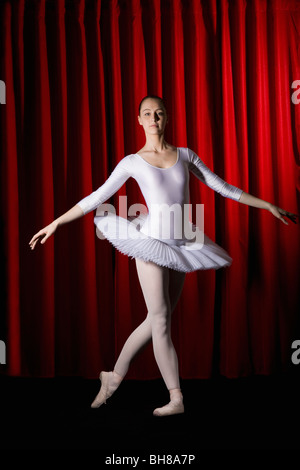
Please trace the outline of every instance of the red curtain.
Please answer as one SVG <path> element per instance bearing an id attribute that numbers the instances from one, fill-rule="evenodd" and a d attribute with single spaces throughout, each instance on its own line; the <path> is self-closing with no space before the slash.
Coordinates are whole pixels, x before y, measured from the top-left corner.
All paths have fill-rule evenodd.
<path id="1" fill-rule="evenodd" d="M 146 309 L 133 260 L 115 250 L 108 241 L 97 238 L 92 213 L 58 229 L 54 237 L 31 252 L 28 243 L 32 235 L 103 184 L 120 159 L 144 146 L 144 133 L 137 120 L 139 102 L 148 93 L 161 95 L 165 100 L 170 117 L 165 136 L 168 143 L 193 149 L 213 171 L 230 183 L 292 212 L 299 213 L 300 84 L 300 5 L 297 0 L 64 0 L 16 0 L 1 2 L 0 78 L 6 85 L 6 102 L 1 104 L 1 186 L 2 266 L 5 276 L 0 336 L 7 348 L 7 365 L 0 365 L 0 372 L 10 375 L 49 377 L 60 375 L 96 377 L 101 369 L 111 369 L 127 337 L 146 315 Z M 227 250 L 233 258 L 232 267 L 217 271 L 200 271 L 187 274 L 184 290 L 173 317 L 172 331 L 182 378 L 207 378 L 217 373 L 230 377 L 272 373 L 290 368 L 292 340 L 299 339 L 299 225 L 285 225 L 266 211 L 252 208 L 221 197 L 191 175 L 190 186 L 191 204 L 204 203 L 206 234 Z M 142 379 L 160 377 L 150 344 L 133 363 L 127 377 Z M 128 205 L 144 201 L 135 180 L 130 179 L 112 198 L 118 212 L 118 195 L 128 195 Z"/>

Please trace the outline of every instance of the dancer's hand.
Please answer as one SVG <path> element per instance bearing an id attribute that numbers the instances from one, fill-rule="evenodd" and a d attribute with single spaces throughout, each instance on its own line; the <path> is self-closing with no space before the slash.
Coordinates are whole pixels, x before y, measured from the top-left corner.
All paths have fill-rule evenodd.
<path id="1" fill-rule="evenodd" d="M 32 250 L 33 250 L 38 240 L 42 237 L 43 237 L 41 241 L 39 242 L 43 245 L 47 239 L 56 231 L 58 225 L 56 221 L 53 221 L 52 223 L 42 229 L 33 236 L 29 243 L 30 246 Z"/>
<path id="2" fill-rule="evenodd" d="M 297 223 L 296 218 L 298 217 L 299 219 L 299 215 L 297 214 L 292 213 L 278 207 L 272 204 L 271 204 L 269 208 L 269 211 L 276 217 L 284 223 L 284 224 L 289 225 L 289 223 L 283 218 L 285 217 L 289 218 L 292 222 L 296 224 Z"/>

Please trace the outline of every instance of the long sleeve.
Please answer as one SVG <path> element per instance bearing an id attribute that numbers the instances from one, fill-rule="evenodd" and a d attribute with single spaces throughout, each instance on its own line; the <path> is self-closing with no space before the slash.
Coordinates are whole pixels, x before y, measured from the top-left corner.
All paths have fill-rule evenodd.
<path id="1" fill-rule="evenodd" d="M 192 150 L 188 149 L 189 166 L 189 170 L 201 181 L 209 187 L 223 196 L 234 200 L 239 201 L 240 198 L 243 192 L 244 191 L 226 182 L 217 175 L 210 170 L 198 156 Z"/>
<path id="2" fill-rule="evenodd" d="M 128 155 L 118 163 L 112 172 L 107 180 L 95 191 L 81 200 L 77 203 L 83 211 L 85 215 L 86 214 L 94 210 L 99 206 L 110 198 L 114 194 L 115 194 L 131 175 L 131 162 Z"/>

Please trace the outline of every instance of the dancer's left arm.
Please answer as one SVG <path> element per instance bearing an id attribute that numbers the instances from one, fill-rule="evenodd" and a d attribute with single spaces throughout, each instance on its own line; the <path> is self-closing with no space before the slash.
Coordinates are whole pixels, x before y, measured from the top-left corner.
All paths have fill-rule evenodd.
<path id="1" fill-rule="evenodd" d="M 188 148 L 189 169 L 197 178 L 212 189 L 220 194 L 224 197 L 230 198 L 247 205 L 258 208 L 265 209 L 269 211 L 286 225 L 289 225 L 287 221 L 282 216 L 289 218 L 293 223 L 297 223 L 296 219 L 299 215 L 289 212 L 270 203 L 264 200 L 260 199 L 225 181 L 209 169 L 194 151 Z"/>
<path id="2" fill-rule="evenodd" d="M 283 218 L 285 217 L 289 218 L 293 223 L 297 223 L 296 219 L 300 215 L 287 211 L 272 204 L 271 203 L 256 197 L 248 193 L 243 191 L 240 198 L 238 202 L 254 207 L 267 210 L 284 223 L 284 224 L 289 225 L 287 221 Z"/>

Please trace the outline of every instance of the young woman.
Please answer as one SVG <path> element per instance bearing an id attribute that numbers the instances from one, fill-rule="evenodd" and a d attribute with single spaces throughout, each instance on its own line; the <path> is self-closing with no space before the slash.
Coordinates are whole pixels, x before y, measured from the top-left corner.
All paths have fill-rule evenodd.
<path id="1" fill-rule="evenodd" d="M 200 269 L 216 269 L 230 265 L 232 260 L 228 253 L 211 240 L 195 225 L 188 220 L 188 213 L 184 206 L 189 204 L 189 172 L 195 174 L 197 178 L 222 195 L 247 205 L 267 210 L 284 223 L 288 224 L 283 216 L 289 217 L 294 223 L 297 216 L 225 182 L 211 171 L 194 152 L 187 148 L 173 146 L 165 141 L 164 132 L 168 117 L 163 100 L 156 95 L 148 95 L 142 99 L 139 108 L 138 122 L 144 129 L 146 140 L 144 147 L 136 153 L 125 156 L 118 164 L 104 184 L 57 219 L 34 235 L 29 244 L 32 250 L 40 238 L 43 245 L 59 226 L 72 221 L 101 206 L 106 201 L 131 177 L 136 180 L 143 194 L 149 212 L 126 218 L 117 216 L 109 211 L 106 216 L 100 214 L 98 210 L 94 218 L 98 234 L 102 234 L 122 253 L 135 258 L 138 276 L 148 312 L 145 319 L 128 338 L 115 364 L 113 371 L 100 373 L 101 387 L 99 392 L 91 406 L 95 408 L 105 403 L 118 387 L 125 376 L 132 360 L 141 349 L 152 339 L 155 358 L 164 381 L 170 393 L 170 402 L 165 406 L 155 409 L 153 415 L 160 416 L 183 413 L 184 407 L 179 378 L 177 355 L 171 339 L 171 317 L 182 291 L 186 273 Z M 166 215 L 165 209 L 173 207 L 175 213 Z"/>

